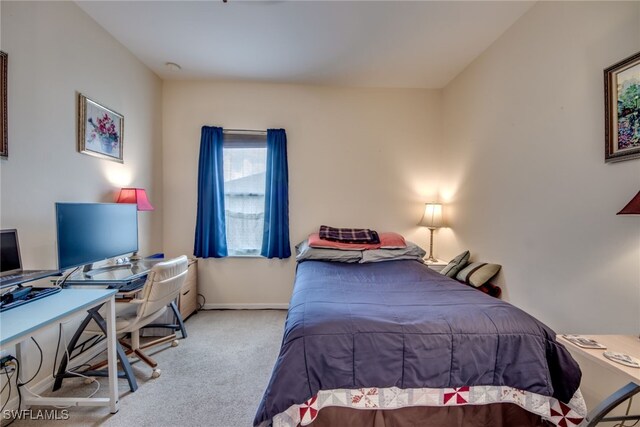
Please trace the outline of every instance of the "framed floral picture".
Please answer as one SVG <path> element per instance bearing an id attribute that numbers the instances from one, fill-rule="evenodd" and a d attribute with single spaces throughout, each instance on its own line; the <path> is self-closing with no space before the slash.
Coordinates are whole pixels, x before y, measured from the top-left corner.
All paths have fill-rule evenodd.
<path id="1" fill-rule="evenodd" d="M 92 100 L 81 94 L 78 94 L 78 150 L 82 153 L 123 163 L 123 137 L 124 117 L 120 114 Z"/>
<path id="2" fill-rule="evenodd" d="M 640 52 L 619 62 L 604 70 L 605 98 L 605 162 L 612 162 L 640 158 Z"/>
<path id="3" fill-rule="evenodd" d="M 8 57 L 7 53 L 0 51 L 0 158 L 8 158 L 8 112 L 7 97 L 8 75 L 7 71 L 8 69 Z"/>

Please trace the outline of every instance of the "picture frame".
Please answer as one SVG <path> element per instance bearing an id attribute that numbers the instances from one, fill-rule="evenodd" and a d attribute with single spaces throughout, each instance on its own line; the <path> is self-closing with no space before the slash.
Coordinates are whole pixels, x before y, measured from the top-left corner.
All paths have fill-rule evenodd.
<path id="1" fill-rule="evenodd" d="M 0 51 L 0 158 L 8 159 L 8 98 L 7 94 L 8 80 L 8 54 L 4 52 Z"/>
<path id="2" fill-rule="evenodd" d="M 104 106 L 80 93 L 78 93 L 78 118 L 77 122 L 78 126 L 78 151 L 81 153 L 105 159 L 123 163 L 123 146 L 124 116 L 109 108 Z"/>
<path id="3" fill-rule="evenodd" d="M 604 70 L 605 106 L 605 162 L 615 162 L 640 158 L 640 51 Z"/>

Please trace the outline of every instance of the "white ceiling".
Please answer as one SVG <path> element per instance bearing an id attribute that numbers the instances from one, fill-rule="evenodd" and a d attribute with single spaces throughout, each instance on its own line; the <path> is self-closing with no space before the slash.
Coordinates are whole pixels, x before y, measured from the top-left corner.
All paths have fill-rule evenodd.
<path id="1" fill-rule="evenodd" d="M 393 1 L 246 1 L 230 0 L 225 4 L 218 0 L 205 1 L 78 1 L 79 6 L 163 79 L 224 79 L 376 87 L 442 88 L 480 54 L 533 5 L 533 1 L 431 1 L 415 2 Z M 164 66 L 168 60 L 182 65 L 182 71 L 173 71 Z"/>

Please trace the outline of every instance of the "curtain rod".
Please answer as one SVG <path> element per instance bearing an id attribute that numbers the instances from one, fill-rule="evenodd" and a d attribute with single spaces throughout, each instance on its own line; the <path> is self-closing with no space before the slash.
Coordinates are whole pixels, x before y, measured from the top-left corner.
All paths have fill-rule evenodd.
<path id="1" fill-rule="evenodd" d="M 249 134 L 266 135 L 268 131 L 264 130 L 257 130 L 237 129 L 223 129 L 223 133 L 242 133 Z"/>

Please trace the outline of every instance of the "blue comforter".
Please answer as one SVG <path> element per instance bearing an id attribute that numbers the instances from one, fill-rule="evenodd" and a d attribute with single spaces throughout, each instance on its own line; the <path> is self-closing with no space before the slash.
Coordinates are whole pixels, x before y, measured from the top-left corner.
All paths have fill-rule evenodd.
<path id="1" fill-rule="evenodd" d="M 580 369 L 564 347 L 555 341 L 555 332 L 518 308 L 436 273 L 419 262 L 405 260 L 366 264 L 349 264 L 315 261 L 299 263 L 280 353 L 254 421 L 256 425 L 317 394 L 318 390 L 353 389 L 365 387 L 442 388 L 481 385 L 504 385 L 555 398 L 567 403 L 578 388 L 581 377 Z"/>

